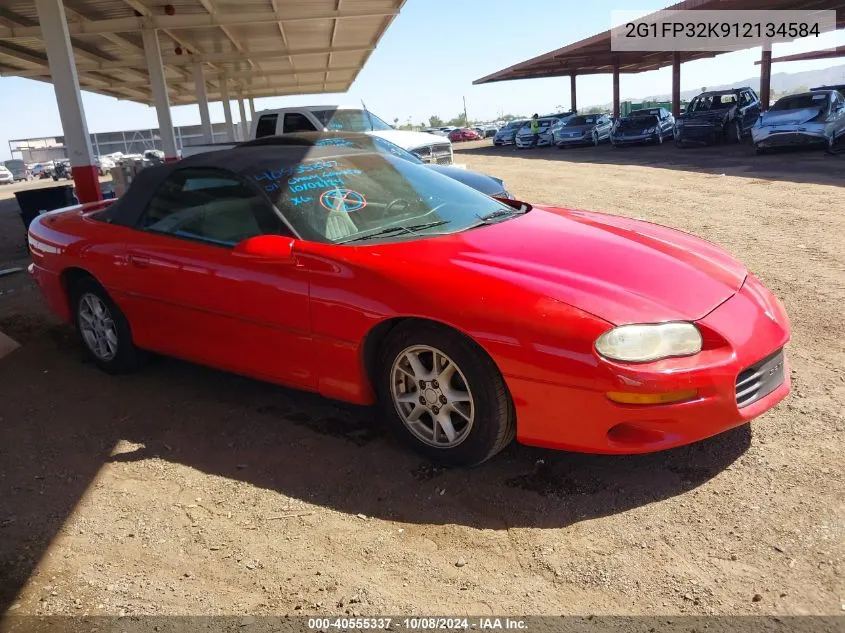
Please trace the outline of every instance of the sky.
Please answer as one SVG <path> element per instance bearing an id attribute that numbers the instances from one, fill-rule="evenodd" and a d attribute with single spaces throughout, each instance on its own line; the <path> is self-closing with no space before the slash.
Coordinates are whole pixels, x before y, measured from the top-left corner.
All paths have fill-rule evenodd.
<path id="1" fill-rule="evenodd" d="M 422 123 L 435 114 L 448 121 L 462 111 L 464 97 L 470 120 L 493 120 L 505 113 L 521 114 L 554 110 L 569 103 L 569 77 L 523 80 L 473 86 L 472 81 L 508 66 L 596 34 L 611 27 L 611 10 L 634 9 L 643 14 L 664 8 L 671 0 L 520 0 L 407 0 L 347 94 L 327 94 L 255 99 L 256 109 L 315 104 L 358 104 L 363 100 L 369 109 L 386 121 Z M 0 160 L 10 159 L 8 139 L 61 135 L 61 126 L 52 85 L 28 79 L 0 77 Z M 683 64 L 681 71 L 681 90 L 724 84 L 759 75 L 759 47 Z M 154 108 L 83 91 L 83 103 L 90 133 L 158 127 Z M 671 67 L 655 71 L 620 77 L 620 90 L 623 101 L 671 92 Z M 578 105 L 582 108 L 612 101 L 612 80 L 610 74 L 578 77 Z M 845 44 L 845 32 L 840 31 L 811 42 L 801 41 L 773 46 L 773 57 Z M 776 64 L 772 72 L 797 72 L 834 66 L 837 59 Z M 198 106 L 176 106 L 172 110 L 173 125 L 199 124 Z M 210 104 L 212 122 L 223 122 L 223 106 L 218 102 Z M 238 107 L 233 101 L 233 118 L 238 122 Z"/>

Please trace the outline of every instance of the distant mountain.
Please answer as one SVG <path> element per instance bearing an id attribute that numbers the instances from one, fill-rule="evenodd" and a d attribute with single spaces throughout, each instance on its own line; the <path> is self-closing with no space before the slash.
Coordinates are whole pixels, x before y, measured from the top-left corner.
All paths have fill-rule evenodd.
<path id="1" fill-rule="evenodd" d="M 823 85 L 841 84 L 845 83 L 845 63 L 840 65 L 818 70 L 792 73 L 780 72 L 771 75 L 771 90 L 775 93 L 781 93 L 802 87 L 811 88 Z M 759 95 L 760 77 L 758 76 L 745 79 L 728 84 L 712 86 L 706 86 L 706 90 L 720 90 L 748 86 L 755 90 Z M 646 101 L 671 101 L 671 92 L 661 94 L 638 97 L 623 96 L 622 100 L 635 102 Z M 701 88 L 681 91 L 681 100 L 688 100 L 701 93 Z M 612 101 L 598 106 L 589 106 L 612 110 Z"/>
<path id="2" fill-rule="evenodd" d="M 771 90 L 778 93 L 804 87 L 811 88 L 823 85 L 840 84 L 845 83 L 845 63 L 824 69 L 792 73 L 782 72 L 771 74 Z M 748 86 L 759 93 L 760 80 L 759 75 L 732 83 L 714 86 L 706 86 L 707 90 L 720 90 Z M 645 100 L 666 101 L 671 99 L 671 92 L 635 100 L 640 101 Z M 700 89 L 681 91 L 681 98 L 687 100 L 701 93 Z"/>

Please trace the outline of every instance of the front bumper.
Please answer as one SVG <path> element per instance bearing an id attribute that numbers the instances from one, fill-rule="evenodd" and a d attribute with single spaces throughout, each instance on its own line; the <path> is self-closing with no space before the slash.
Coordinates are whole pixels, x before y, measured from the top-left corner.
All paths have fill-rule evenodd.
<path id="1" fill-rule="evenodd" d="M 709 145 L 719 143 L 724 137 L 724 129 L 721 123 L 717 125 L 711 124 L 702 124 L 698 125 L 692 124 L 676 127 L 676 139 L 684 143 L 703 145 Z"/>
<path id="2" fill-rule="evenodd" d="M 531 147 L 533 141 L 531 137 L 526 138 L 522 137 L 516 137 L 515 143 L 518 148 L 527 148 Z M 536 146 L 537 147 L 551 146 L 551 137 L 547 135 L 540 135 Z"/>
<path id="3" fill-rule="evenodd" d="M 810 145 L 827 145 L 830 141 L 823 125 L 815 124 L 801 124 L 803 125 L 760 127 L 752 128 L 752 139 L 755 145 L 761 148 L 768 148 Z"/>
<path id="4" fill-rule="evenodd" d="M 750 275 L 738 293 L 697 322 L 704 332 L 712 332 L 730 343 L 708 345 L 698 355 L 637 365 L 599 361 L 595 388 L 573 387 L 517 378 L 506 378 L 517 408 L 517 439 L 525 444 L 590 453 L 631 454 L 659 451 L 696 442 L 744 424 L 765 412 L 788 395 L 791 383 L 788 363 L 785 358 L 777 370 L 783 372 L 783 380 L 770 392 L 743 407 L 737 404 L 739 374 L 785 347 L 789 339 L 789 322 L 783 307 L 757 279 Z M 696 397 L 687 401 L 658 405 L 629 405 L 612 402 L 605 394 L 609 391 L 662 393 L 698 389 Z M 740 380 L 743 390 L 748 385 Z"/>
<path id="5" fill-rule="evenodd" d="M 648 133 L 646 134 L 638 134 L 620 135 L 616 134 L 612 135 L 611 140 L 614 145 L 620 145 L 639 144 L 657 142 L 658 140 L 658 133 Z"/>
<path id="6" fill-rule="evenodd" d="M 556 139 L 555 145 L 558 147 L 574 146 L 578 145 L 593 144 L 592 134 L 570 137 L 563 136 Z"/>

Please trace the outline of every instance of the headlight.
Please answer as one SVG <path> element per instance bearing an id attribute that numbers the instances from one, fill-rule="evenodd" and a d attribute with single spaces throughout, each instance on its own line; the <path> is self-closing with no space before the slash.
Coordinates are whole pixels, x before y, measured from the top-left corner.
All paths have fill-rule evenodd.
<path id="1" fill-rule="evenodd" d="M 619 326 L 601 335 L 596 341 L 596 350 L 603 356 L 610 359 L 629 362 L 645 362 L 670 357 L 691 355 L 700 352 L 702 347 L 702 336 L 694 324 L 685 322 L 671 322 L 671 323 Z"/>
<path id="2" fill-rule="evenodd" d="M 657 128 L 656 127 L 652 127 L 646 130 L 647 135 L 648 134 L 650 134 L 655 133 Z"/>
<path id="3" fill-rule="evenodd" d="M 507 198 L 506 199 L 516 200 L 515 199 L 515 195 L 514 197 L 511 193 L 506 190 L 505 190 L 493 197 Z"/>

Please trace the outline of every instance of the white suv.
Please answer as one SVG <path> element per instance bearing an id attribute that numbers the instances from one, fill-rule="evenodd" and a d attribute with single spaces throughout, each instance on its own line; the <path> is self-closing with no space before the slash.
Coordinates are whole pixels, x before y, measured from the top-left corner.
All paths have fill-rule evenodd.
<path id="1" fill-rule="evenodd" d="M 453 155 L 452 144 L 448 139 L 428 133 L 397 130 L 370 112 L 360 108 L 332 105 L 274 109 L 257 112 L 251 127 L 250 138 L 253 139 L 289 133 L 315 131 L 335 131 L 364 133 L 385 139 L 414 154 L 426 163 L 449 165 L 453 164 Z"/>

